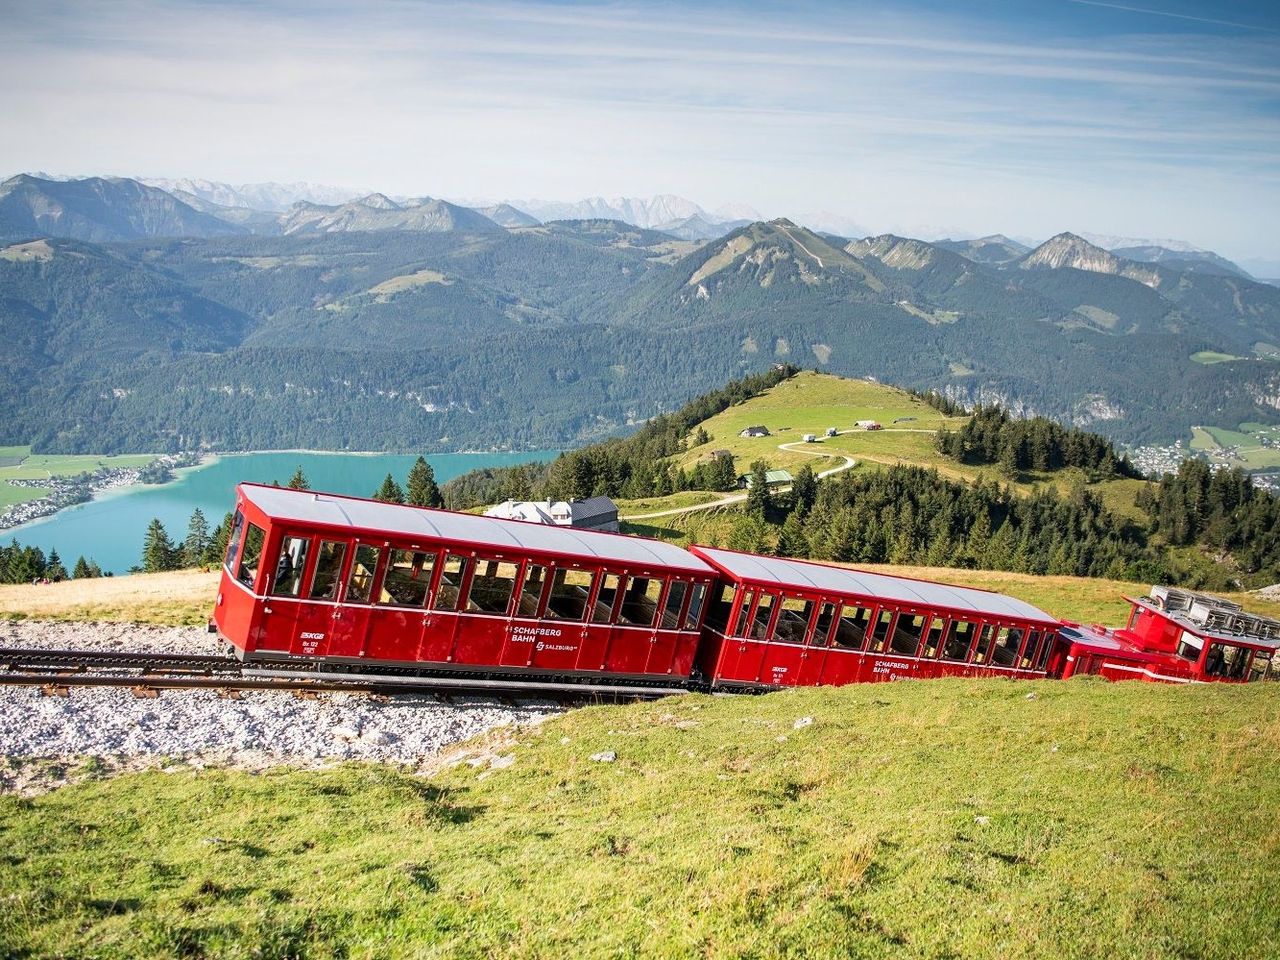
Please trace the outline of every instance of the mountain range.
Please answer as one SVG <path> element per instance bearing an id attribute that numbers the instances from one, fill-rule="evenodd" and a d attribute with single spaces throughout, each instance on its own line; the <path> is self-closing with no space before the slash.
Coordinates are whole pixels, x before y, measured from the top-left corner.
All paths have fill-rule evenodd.
<path id="1" fill-rule="evenodd" d="M 1280 422 L 1280 292 L 1187 251 L 1139 261 L 1065 232 L 1032 249 L 1005 236 L 933 243 L 889 234 L 851 239 L 816 232 L 787 219 L 748 222 L 707 243 L 608 218 L 537 222 L 518 208 L 495 205 L 481 211 L 442 200 L 373 194 L 331 205 L 299 200 L 277 215 L 270 234 L 226 219 L 225 208 L 192 193 L 190 202 L 149 185 L 112 179 L 55 181 L 15 176 L 0 188 L 0 443 L 32 443 L 46 451 L 118 451 L 204 446 L 219 448 L 439 449 L 568 445 L 616 432 L 741 372 L 783 361 L 944 392 L 965 402 L 990 402 L 1098 429 L 1124 441 L 1168 441 L 1196 425 Z M 685 212 L 672 204 L 652 216 Z"/>

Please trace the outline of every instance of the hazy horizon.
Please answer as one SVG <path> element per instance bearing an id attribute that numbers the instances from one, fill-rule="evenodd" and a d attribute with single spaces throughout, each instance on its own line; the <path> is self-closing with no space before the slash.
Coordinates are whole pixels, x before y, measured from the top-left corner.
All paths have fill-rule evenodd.
<path id="1" fill-rule="evenodd" d="M 810 4 L 784 10 L 763 4 L 375 3 L 353 11 L 329 4 L 217 5 L 170 0 L 103 5 L 10 5 L 6 12 L 0 117 L 11 134 L 0 146 L 0 168 L 69 174 L 325 183 L 392 194 L 491 199 L 682 196 L 710 210 L 743 203 L 769 217 L 831 215 L 879 232 L 919 236 L 1004 234 L 1042 239 L 1063 231 L 1180 239 L 1239 260 L 1280 261 L 1280 240 L 1272 229 L 1280 201 L 1280 17 L 1271 5 L 1164 2 L 1147 7 L 1079 0 L 1036 4 Z"/>

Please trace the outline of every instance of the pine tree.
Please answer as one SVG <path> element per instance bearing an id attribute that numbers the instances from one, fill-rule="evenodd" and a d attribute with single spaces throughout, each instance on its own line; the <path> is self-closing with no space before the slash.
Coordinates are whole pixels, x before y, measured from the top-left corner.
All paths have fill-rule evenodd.
<path id="1" fill-rule="evenodd" d="M 796 473 L 791 487 L 791 497 L 794 507 L 804 513 L 812 509 L 817 497 L 817 481 L 813 469 L 807 464 L 799 468 Z"/>
<path id="2" fill-rule="evenodd" d="M 84 556 L 80 555 L 73 568 L 72 575 L 73 579 L 86 579 L 90 578 L 90 572 L 88 564 Z"/>
<path id="3" fill-rule="evenodd" d="M 198 566 L 202 563 L 209 548 L 210 541 L 207 521 L 202 511 L 197 507 L 191 516 L 186 537 L 181 548 L 181 565 L 185 567 L 193 567 Z"/>
<path id="4" fill-rule="evenodd" d="M 55 548 L 52 548 L 47 563 L 44 573 L 44 576 L 48 579 L 55 582 L 67 580 L 68 576 L 66 569 L 61 560 Z"/>
<path id="5" fill-rule="evenodd" d="M 768 484 L 767 477 L 768 463 L 763 460 L 757 460 L 751 464 L 751 476 L 747 498 L 747 508 L 749 512 L 763 519 L 768 517 L 772 504 L 772 499 Z"/>
<path id="6" fill-rule="evenodd" d="M 501 489 L 501 495 L 503 500 L 527 501 L 533 499 L 533 491 L 528 472 L 523 466 L 516 466 L 510 470 Z M 409 478 L 412 487 L 412 471 Z"/>
<path id="7" fill-rule="evenodd" d="M 406 497 L 401 501 L 415 506 L 440 508 L 444 506 L 444 500 L 435 479 L 434 470 L 424 457 L 418 456 L 407 477 Z"/>
<path id="8" fill-rule="evenodd" d="M 287 485 L 289 489 L 296 490 L 310 490 L 310 486 L 301 466 L 299 465 Z"/>
<path id="9" fill-rule="evenodd" d="M 404 492 L 389 472 L 379 489 L 373 495 L 373 499 L 378 501 L 401 504 L 405 502 Z"/>
<path id="10" fill-rule="evenodd" d="M 694 439 L 695 445 L 702 445 L 710 442 L 711 437 L 705 427 L 699 426 L 695 434 Z"/>
<path id="11" fill-rule="evenodd" d="M 778 556 L 803 558 L 809 555 L 809 545 L 805 535 L 803 518 L 798 506 L 787 517 L 781 529 L 777 546 L 775 552 Z"/>
<path id="12" fill-rule="evenodd" d="M 90 559 L 88 562 L 89 578 L 101 578 L 104 574 L 100 567 L 94 560 Z"/>
<path id="13" fill-rule="evenodd" d="M 717 457 L 714 464 L 713 489 L 723 491 L 733 490 L 738 483 L 733 455 L 729 454 L 724 454 Z"/>
<path id="14" fill-rule="evenodd" d="M 159 519 L 155 518 L 149 524 L 144 541 L 142 557 L 142 568 L 144 572 L 158 572 L 176 568 L 177 551 Z"/>
<path id="15" fill-rule="evenodd" d="M 204 564 L 211 567 L 216 567 L 222 564 L 226 553 L 231 528 L 233 524 L 233 515 L 228 511 L 222 521 L 214 530 L 210 536 L 206 551 L 202 559 Z"/>

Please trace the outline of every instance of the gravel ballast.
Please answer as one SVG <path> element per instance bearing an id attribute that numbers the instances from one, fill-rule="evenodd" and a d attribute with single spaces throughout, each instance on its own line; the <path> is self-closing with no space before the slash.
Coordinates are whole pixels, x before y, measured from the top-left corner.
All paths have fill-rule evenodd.
<path id="1" fill-rule="evenodd" d="M 42 785 L 31 771 L 48 767 L 29 762 L 96 758 L 112 769 L 135 769 L 173 764 L 262 768 L 277 765 L 313 767 L 347 759 L 421 766 L 444 747 L 496 728 L 537 722 L 561 709 L 551 702 L 526 702 L 510 707 L 488 698 L 456 699 L 448 704 L 428 695 L 386 696 L 336 692 L 304 698 L 285 691 L 243 692 L 238 699 L 220 698 L 215 690 L 164 691 L 154 698 L 138 698 L 128 689 L 71 687 L 68 697 L 44 695 L 38 688 L 0 686 L 0 755 L 8 759 L 0 773 L 0 790 L 32 791 Z M 142 627 L 122 624 L 25 621 L 0 625 L 0 646 L 189 653 L 222 653 L 220 641 L 200 628 Z M 44 787 L 56 786 L 66 769 L 63 763 L 44 776 Z"/>

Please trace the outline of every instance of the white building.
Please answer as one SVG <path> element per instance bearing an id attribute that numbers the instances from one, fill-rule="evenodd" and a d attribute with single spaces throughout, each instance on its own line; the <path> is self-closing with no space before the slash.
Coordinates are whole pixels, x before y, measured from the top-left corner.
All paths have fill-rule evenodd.
<path id="1" fill-rule="evenodd" d="M 561 501 L 521 501 L 509 500 L 485 510 L 486 516 L 536 523 L 615 532 L 619 531 L 617 505 L 607 496 L 598 496 L 579 500 Z"/>

